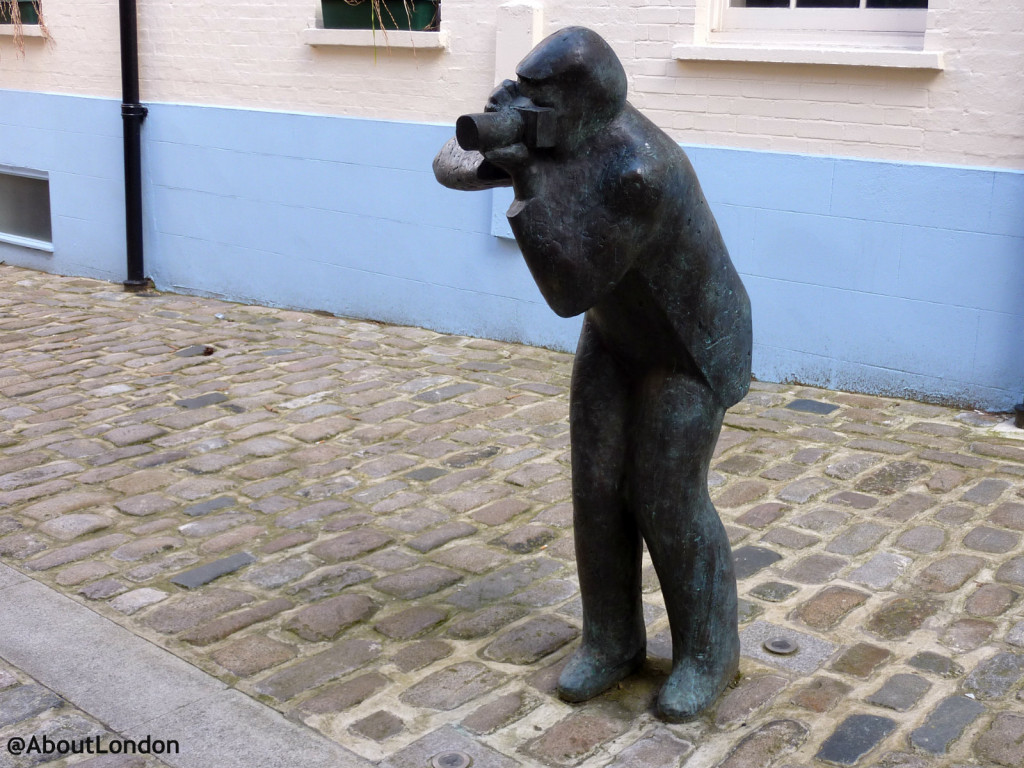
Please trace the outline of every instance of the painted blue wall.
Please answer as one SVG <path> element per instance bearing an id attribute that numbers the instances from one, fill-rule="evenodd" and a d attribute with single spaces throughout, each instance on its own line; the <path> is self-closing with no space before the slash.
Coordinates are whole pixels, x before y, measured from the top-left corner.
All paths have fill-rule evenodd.
<path id="1" fill-rule="evenodd" d="M 512 241 L 494 234 L 492 193 L 456 193 L 436 185 L 429 167 L 434 153 L 451 134 L 451 127 L 286 113 L 155 104 L 144 126 L 146 270 L 160 288 L 274 305 L 324 309 L 343 314 L 569 349 L 574 347 L 580 319 L 560 320 L 545 306 Z M 837 388 L 959 402 L 999 410 L 1009 409 L 1024 393 L 1024 172 L 880 162 L 686 146 L 754 303 L 756 377 L 767 380 L 795 380 Z M 49 171 L 54 217 L 54 253 L 0 254 L 10 263 L 121 281 L 124 275 L 119 104 L 115 101 L 0 91 L 0 163 Z"/>
<path id="2" fill-rule="evenodd" d="M 974 404 L 1006 411 L 1024 395 L 1024 172 L 910 164 L 687 147 L 751 297 L 755 319 L 755 375 L 768 381 L 795 380 L 837 388 Z"/>
<path id="3" fill-rule="evenodd" d="M 451 127 L 282 113 L 154 105 L 146 124 L 144 153 L 149 195 L 144 202 L 148 220 L 147 271 L 161 287 L 272 304 L 307 307 L 454 332 L 572 349 L 580 321 L 559 321 L 544 304 L 513 242 L 490 235 L 490 195 L 462 194 L 445 189 L 434 180 L 430 161 L 451 133 Z"/>
<path id="4" fill-rule="evenodd" d="M 57 273 L 81 275 L 119 281 L 124 280 L 125 248 L 122 125 L 119 102 L 103 99 L 94 99 L 0 90 L 0 165 L 47 173 L 50 192 L 53 253 L 0 243 L 0 261 Z"/>

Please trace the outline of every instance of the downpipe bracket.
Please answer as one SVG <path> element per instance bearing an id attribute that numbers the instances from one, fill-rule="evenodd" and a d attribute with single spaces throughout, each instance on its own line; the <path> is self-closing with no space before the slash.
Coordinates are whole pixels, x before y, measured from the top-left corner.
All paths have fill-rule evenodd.
<path id="1" fill-rule="evenodd" d="M 133 118 L 141 120 L 145 118 L 148 114 L 148 108 L 141 104 L 137 103 L 122 103 L 121 108 L 121 113 L 123 118 Z"/>

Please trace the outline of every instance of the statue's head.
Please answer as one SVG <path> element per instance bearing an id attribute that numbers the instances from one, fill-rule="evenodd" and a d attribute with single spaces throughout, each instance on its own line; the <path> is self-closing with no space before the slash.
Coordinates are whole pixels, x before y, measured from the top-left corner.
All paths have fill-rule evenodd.
<path id="1" fill-rule="evenodd" d="M 537 45 L 518 65 L 519 92 L 539 107 L 550 107 L 556 111 L 560 144 L 569 149 L 575 148 L 615 118 L 626 104 L 627 81 L 625 72 L 617 56 L 605 40 L 591 30 L 581 27 L 569 27 L 556 32 Z"/>

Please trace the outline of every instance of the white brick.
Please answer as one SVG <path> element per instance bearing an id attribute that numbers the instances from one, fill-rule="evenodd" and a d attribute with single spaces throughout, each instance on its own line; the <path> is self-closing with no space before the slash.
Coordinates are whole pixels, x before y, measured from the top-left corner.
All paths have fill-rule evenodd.
<path id="1" fill-rule="evenodd" d="M 672 58 L 672 53 L 673 43 L 668 41 L 638 41 L 636 44 L 636 56 L 644 58 Z"/>
<path id="2" fill-rule="evenodd" d="M 800 98 L 801 89 L 803 84 L 796 82 L 779 82 L 768 78 L 765 83 L 765 96 L 769 99 L 791 99 Z"/>
<path id="3" fill-rule="evenodd" d="M 633 86 L 635 91 L 641 91 L 649 93 L 675 93 L 679 82 L 677 78 L 641 76 L 636 76 L 633 81 Z"/>
<path id="4" fill-rule="evenodd" d="M 921 111 L 913 108 L 892 108 L 878 109 L 882 114 L 884 124 L 892 126 L 913 126 L 917 117 L 921 115 Z"/>
<path id="5" fill-rule="evenodd" d="M 736 125 L 736 118 L 732 116 L 707 115 L 698 114 L 694 116 L 694 127 L 698 130 L 721 134 L 734 132 Z"/>
<path id="6" fill-rule="evenodd" d="M 637 23 L 651 25 L 674 25 L 680 23 L 680 9 L 669 7 L 644 7 L 637 10 L 636 15 Z"/>
<path id="7" fill-rule="evenodd" d="M 874 103 L 886 106 L 926 107 L 928 103 L 928 91 L 921 88 L 904 88 L 895 86 L 876 91 L 873 97 Z"/>
<path id="8" fill-rule="evenodd" d="M 850 103 L 841 103 L 833 105 L 833 118 L 838 121 L 850 124 L 884 124 L 884 111 L 873 105 Z"/>
<path id="9" fill-rule="evenodd" d="M 737 133 L 749 136 L 758 136 L 764 132 L 763 119 L 757 116 L 749 115 L 737 115 L 735 125 Z"/>
<path id="10" fill-rule="evenodd" d="M 912 147 L 920 147 L 923 140 L 923 131 L 912 127 L 883 125 L 872 127 L 871 132 L 874 141 L 883 144 Z"/>
<path id="11" fill-rule="evenodd" d="M 795 133 L 798 137 L 803 138 L 825 139 L 832 140 L 843 140 L 846 128 L 845 124 L 823 120 L 816 120 L 818 121 L 801 122 Z"/>
<path id="12" fill-rule="evenodd" d="M 938 73 L 861 68 L 674 61 L 672 44 L 706 38 L 709 0 L 543 0 L 546 34 L 568 24 L 587 24 L 607 37 L 624 62 L 633 89 L 631 98 L 657 114 L 656 121 L 682 140 L 702 136 L 713 143 L 884 158 L 1024 167 L 1023 89 L 1024 47 L 1020 0 L 931 0 L 926 48 L 944 51 L 948 68 Z M 478 109 L 493 80 L 497 10 L 493 0 L 442 0 L 442 19 L 451 40 L 448 51 L 313 49 L 301 42 L 301 31 L 315 19 L 318 0 L 190 0 L 187 11 L 163 0 L 138 0 L 143 99 L 152 102 L 166 101 L 449 122 L 462 111 Z M 30 45 L 24 58 L 13 55 L 9 38 L 0 38 L 0 82 L 6 88 L 120 97 L 117 4 L 102 0 L 45 0 L 46 17 L 56 45 Z M 830 120 L 845 130 L 817 125 Z"/>
<path id="13" fill-rule="evenodd" d="M 831 118 L 834 113 L 835 105 L 830 103 L 822 102 L 808 102 L 796 100 L 774 100 L 770 101 L 763 101 L 759 113 L 772 117 L 779 117 L 812 121 Z"/>
<path id="14" fill-rule="evenodd" d="M 794 153 L 810 154 L 813 153 L 815 147 L 814 143 L 805 139 L 800 139 L 789 136 L 771 136 L 769 143 L 769 148 L 775 151 Z"/>
<path id="15" fill-rule="evenodd" d="M 836 102 L 847 103 L 850 99 L 850 88 L 844 84 L 838 83 L 833 84 L 811 83 L 799 85 L 799 92 L 800 98 L 810 101 Z"/>

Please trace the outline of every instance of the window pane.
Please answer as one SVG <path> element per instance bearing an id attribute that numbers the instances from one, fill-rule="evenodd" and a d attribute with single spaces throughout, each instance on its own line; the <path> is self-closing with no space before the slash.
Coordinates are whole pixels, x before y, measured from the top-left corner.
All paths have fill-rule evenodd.
<path id="1" fill-rule="evenodd" d="M 730 7 L 767 8 L 788 8 L 790 5 L 790 0 L 731 0 Z"/>
<path id="2" fill-rule="evenodd" d="M 860 4 L 859 0 L 797 0 L 796 4 L 798 8 L 859 8 Z"/>
<path id="3" fill-rule="evenodd" d="M 929 6 L 927 0 L 867 0 L 867 8 L 881 8 L 904 9 L 925 9 Z"/>
<path id="4" fill-rule="evenodd" d="M 37 25 L 39 21 L 38 14 L 35 5 L 28 0 L 20 0 L 17 4 L 20 14 L 21 23 L 29 25 Z M 12 23 L 12 11 L 13 5 L 9 3 L 4 3 L 0 8 L 0 23 Z"/>
<path id="5" fill-rule="evenodd" d="M 0 232 L 50 243 L 52 239 L 51 230 L 49 190 L 48 180 L 5 173 L 0 172 Z"/>

